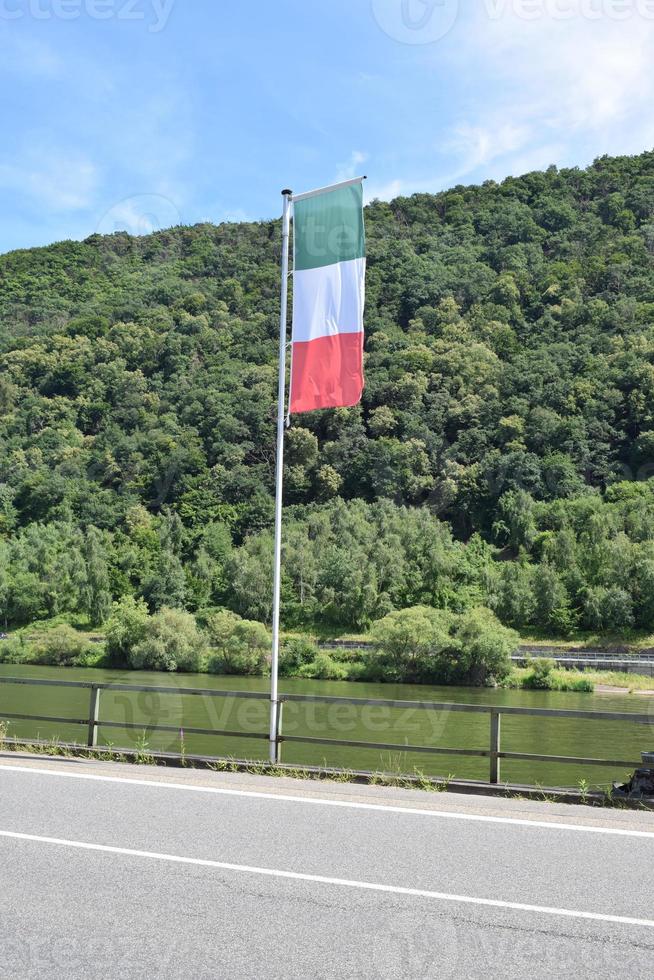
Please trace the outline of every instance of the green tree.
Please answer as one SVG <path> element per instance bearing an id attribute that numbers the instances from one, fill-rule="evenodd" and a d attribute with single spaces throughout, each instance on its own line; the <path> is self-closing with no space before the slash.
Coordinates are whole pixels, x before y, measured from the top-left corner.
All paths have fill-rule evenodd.
<path id="1" fill-rule="evenodd" d="M 141 599 L 136 599 L 132 596 L 126 596 L 114 604 L 106 628 L 106 649 L 112 665 L 121 666 L 129 664 L 132 653 L 137 646 L 143 641 L 146 635 L 150 618 L 146 603 Z"/>
<path id="2" fill-rule="evenodd" d="M 90 651 L 90 645 L 84 637 L 70 626 L 63 624 L 48 630 L 40 636 L 34 645 L 32 658 L 35 663 L 57 666 L 67 667 L 79 665 Z"/>
<path id="3" fill-rule="evenodd" d="M 190 672 L 197 672 L 201 669 L 207 649 L 206 640 L 198 629 L 194 618 L 189 613 L 176 609 L 163 608 L 147 621 L 143 638 L 129 652 L 129 664 L 133 669 Z"/>
<path id="4" fill-rule="evenodd" d="M 535 621 L 537 625 L 544 629 L 555 633 L 567 635 L 574 626 L 574 616 L 571 606 L 571 602 L 565 585 L 556 571 L 549 563 L 543 563 L 536 570 L 534 577 Z"/>
<path id="5" fill-rule="evenodd" d="M 536 524 L 533 498 L 526 492 L 519 490 L 507 491 L 500 499 L 498 505 L 501 520 L 495 524 L 496 534 L 505 539 L 509 546 L 517 551 L 522 547 L 530 551 L 536 536 Z"/>
<path id="6" fill-rule="evenodd" d="M 310 414 L 293 424 L 287 443 L 283 621 L 310 631 L 313 625 L 362 629 L 394 610 L 425 604 L 459 613 L 490 603 L 504 621 L 554 634 L 596 616 L 590 590 L 611 600 L 600 612 L 620 629 L 652 627 L 647 545 L 654 539 L 654 499 L 651 485 L 654 421 L 653 152 L 634 157 L 600 158 L 584 170 L 562 168 L 368 205 L 366 215 L 370 258 L 366 310 L 366 390 L 360 406 Z M 198 611 L 226 605 L 252 620 L 270 621 L 274 484 L 279 224 L 271 222 L 177 227 L 134 239 L 125 233 L 0 255 L 0 539 L 8 548 L 0 606 L 10 627 L 48 617 L 106 616 L 107 596 L 145 596 L 152 610 L 168 607 Z M 503 570 L 515 557 L 519 571 Z"/>
<path id="7" fill-rule="evenodd" d="M 184 608 L 187 588 L 185 572 L 181 561 L 174 553 L 165 550 L 156 560 L 153 570 L 144 582 L 143 589 L 143 594 L 152 610 L 156 611 L 165 607 Z"/>
<path id="8" fill-rule="evenodd" d="M 269 532 L 265 532 L 258 536 L 247 539 L 242 548 L 235 552 L 228 566 L 228 574 L 236 608 L 241 615 L 266 622 L 270 622 L 272 615 L 273 540 Z"/>
<path id="9" fill-rule="evenodd" d="M 112 597 L 110 589 L 109 570 L 107 556 L 103 541 L 102 533 L 96 527 L 89 527 L 86 532 L 83 550 L 83 554 L 85 565 L 85 581 L 82 591 L 82 601 L 84 610 L 88 615 L 91 623 L 96 625 L 104 623 L 110 613 Z"/>
<path id="10" fill-rule="evenodd" d="M 511 671 L 511 656 L 516 653 L 519 645 L 519 638 L 517 634 L 503 626 L 489 609 L 476 608 L 461 615 L 455 623 L 454 634 L 458 642 L 458 656 L 455 675 L 468 682 L 479 686 L 487 684 L 490 680 L 503 680 Z"/>
<path id="11" fill-rule="evenodd" d="M 237 619 L 233 623 L 228 636 L 217 645 L 217 653 L 209 660 L 209 671 L 218 674 L 259 675 L 266 672 L 270 661 L 271 639 L 265 627 L 260 623 Z M 228 623 L 224 618 L 221 623 L 221 632 Z M 214 625 L 213 635 L 217 638 Z"/>
<path id="12" fill-rule="evenodd" d="M 438 674 L 440 666 L 447 657 L 458 651 L 450 633 L 451 619 L 448 614 L 426 607 L 414 607 L 391 613 L 373 625 L 371 635 L 374 646 L 374 658 L 371 665 L 373 673 L 378 673 L 386 679 L 402 682 L 418 682 Z"/>
<path id="13" fill-rule="evenodd" d="M 506 562 L 501 565 L 491 588 L 491 605 L 503 622 L 520 629 L 534 623 L 534 615 L 536 602 L 534 592 L 534 567 L 521 562 Z"/>

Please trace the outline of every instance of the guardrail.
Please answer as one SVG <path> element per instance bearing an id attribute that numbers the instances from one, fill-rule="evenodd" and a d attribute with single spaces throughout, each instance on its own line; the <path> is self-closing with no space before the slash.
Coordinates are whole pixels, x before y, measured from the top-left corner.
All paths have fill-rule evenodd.
<path id="1" fill-rule="evenodd" d="M 641 761 L 546 755 L 501 751 L 501 716 L 533 716 L 549 718 L 573 718 L 588 721 L 616 721 L 651 726 L 654 720 L 652 715 L 627 712 L 589 711 L 442 702 L 355 698 L 315 695 L 281 694 L 279 704 L 276 748 L 279 761 L 284 742 L 337 747 L 341 746 L 395 752 L 484 758 L 489 760 L 489 783 L 496 786 L 501 780 L 501 759 L 624 768 L 640 768 Z M 299 735 L 283 735 L 282 712 L 284 703 L 333 704 L 366 707 L 377 707 L 436 712 L 458 712 L 487 715 L 489 719 L 489 747 L 474 749 L 436 745 L 414 745 L 350 740 Z M 174 733 L 180 731 L 179 726 L 142 724 L 105 720 L 100 717 L 102 691 L 256 700 L 269 702 L 269 694 L 254 692 L 49 680 L 44 679 L 0 677 L 0 685 L 11 685 L 77 689 L 90 691 L 88 715 L 82 719 L 5 712 L 0 709 L 0 719 L 45 722 L 54 724 L 77 725 L 86 729 L 86 748 L 97 748 L 99 729 L 111 729 Z M 269 741 L 269 733 L 184 727 L 184 734 Z M 29 744 L 37 740 L 20 739 L 21 744 Z"/>
<path id="2" fill-rule="evenodd" d="M 537 658 L 552 659 L 558 662 L 577 662 L 584 661 L 601 663 L 605 661 L 612 663 L 628 663 L 634 665 L 641 663 L 649 665 L 654 661 L 654 649 L 648 648 L 641 650 L 618 649 L 606 650 L 595 648 L 535 646 L 522 644 L 510 659 L 521 662 Z M 337 640 L 320 640 L 317 644 L 321 650 L 374 650 L 374 644 L 369 641 Z"/>

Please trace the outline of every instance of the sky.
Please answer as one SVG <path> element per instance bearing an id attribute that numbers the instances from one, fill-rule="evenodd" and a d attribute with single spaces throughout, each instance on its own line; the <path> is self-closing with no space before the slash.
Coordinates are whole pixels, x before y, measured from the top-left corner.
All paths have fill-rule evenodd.
<path id="1" fill-rule="evenodd" d="M 549 166 L 584 166 L 602 154 L 638 153 L 654 145 L 654 0 L 40 0 L 0 0 L 0 252 L 124 229 L 137 235 L 174 224 L 268 219 L 280 213 L 282 188 L 299 192 L 365 172 L 368 197 L 386 198 L 515 175 Z"/>

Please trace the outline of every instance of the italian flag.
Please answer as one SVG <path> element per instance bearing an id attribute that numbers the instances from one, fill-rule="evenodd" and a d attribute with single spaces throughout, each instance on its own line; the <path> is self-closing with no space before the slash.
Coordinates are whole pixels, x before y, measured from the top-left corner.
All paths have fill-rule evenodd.
<path id="1" fill-rule="evenodd" d="M 362 179 L 294 198 L 294 278 L 290 415 L 325 408 L 353 406 L 360 401 L 364 385 L 363 368 L 363 317 L 365 294 L 365 240 Z"/>

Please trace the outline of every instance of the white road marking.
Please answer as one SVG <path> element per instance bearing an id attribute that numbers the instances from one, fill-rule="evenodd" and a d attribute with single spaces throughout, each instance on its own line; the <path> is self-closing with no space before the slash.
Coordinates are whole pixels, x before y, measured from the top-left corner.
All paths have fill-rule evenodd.
<path id="1" fill-rule="evenodd" d="M 434 891 L 287 871 L 140 850 L 4 831 L 0 831 L 0 838 L 58 846 L 88 851 L 105 853 L 134 858 L 189 865 L 226 871 L 357 889 L 464 904 L 482 906 L 548 915 L 641 927 L 654 928 L 654 920 L 581 911 L 452 894 Z"/>
<path id="2" fill-rule="evenodd" d="M 539 821 L 522 818 L 504 817 L 360 802 L 231 789 L 220 787 L 195 786 L 186 784 L 125 777 L 109 776 L 79 772 L 65 772 L 60 770 L 6 765 L 0 765 L 0 771 L 25 774 L 122 784 L 161 789 L 192 792 L 269 801 L 293 802 L 302 804 L 344 808 L 446 819 L 546 829 L 650 839 L 654 839 L 654 831 L 642 831 L 628 829 L 579 825 L 560 822 Z"/>

